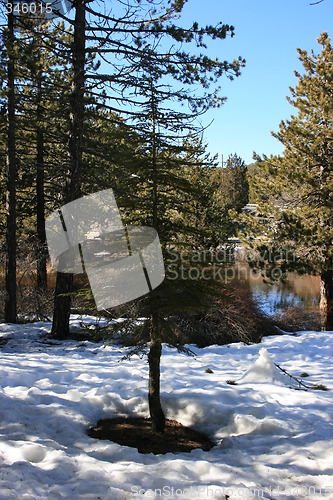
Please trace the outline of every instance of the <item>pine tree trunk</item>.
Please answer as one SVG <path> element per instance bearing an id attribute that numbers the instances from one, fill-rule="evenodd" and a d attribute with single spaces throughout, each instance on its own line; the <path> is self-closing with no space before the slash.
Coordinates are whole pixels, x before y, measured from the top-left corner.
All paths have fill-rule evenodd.
<path id="1" fill-rule="evenodd" d="M 152 423 L 152 430 L 163 433 L 165 426 L 165 416 L 161 406 L 160 397 L 160 362 L 162 350 L 162 346 L 161 341 L 158 335 L 158 323 L 155 312 L 153 315 L 152 320 L 150 350 L 148 355 L 149 371 L 149 391 L 148 396 L 150 416 Z"/>
<path id="2" fill-rule="evenodd" d="M 333 330 L 333 268 L 324 270 L 321 274 L 320 294 L 320 309 L 322 317 L 322 325 L 325 330 Z"/>
<path id="3" fill-rule="evenodd" d="M 44 183 L 44 134 L 42 120 L 43 120 L 42 101 L 41 75 L 38 75 L 38 87 L 37 118 L 37 152 L 36 156 L 37 164 L 36 189 L 37 205 L 37 288 L 40 290 L 46 290 L 47 286 L 47 250 L 45 226 L 45 206 Z"/>
<path id="4" fill-rule="evenodd" d="M 70 103 L 70 130 L 69 147 L 70 167 L 65 194 L 65 203 L 70 202 L 80 197 L 81 193 L 82 144 L 83 140 L 84 106 L 85 66 L 85 4 L 86 0 L 78 0 L 74 3 L 76 8 L 74 27 L 74 38 L 72 46 L 72 62 L 73 72 L 72 89 Z M 73 280 L 73 274 L 56 273 L 57 275 L 52 330 L 52 334 L 55 338 L 62 339 L 68 337 L 69 331 L 69 322 L 71 302 L 71 296 Z"/>
<path id="5" fill-rule="evenodd" d="M 52 328 L 51 334 L 55 338 L 61 340 L 65 339 L 69 337 L 69 324 L 71 300 L 71 296 L 73 280 L 73 275 L 59 272 L 57 273 L 54 306 Z"/>
<path id="6" fill-rule="evenodd" d="M 16 284 L 16 255 L 17 251 L 16 232 L 16 156 L 15 133 L 15 79 L 13 55 L 14 41 L 14 16 L 12 12 L 8 14 L 8 37 L 7 41 L 8 61 L 7 74 L 8 78 L 7 117 L 7 155 L 6 159 L 7 181 L 6 206 L 6 269 L 5 286 L 6 290 L 5 301 L 5 321 L 15 323 L 17 319 Z M 13 7 L 13 2 L 8 2 Z"/>
<path id="7" fill-rule="evenodd" d="M 153 190 L 152 194 L 153 208 L 153 226 L 157 232 L 158 230 L 158 188 L 157 155 L 156 132 L 156 106 L 154 94 L 154 89 L 152 79 L 151 81 L 151 110 L 152 132 L 152 182 L 153 180 L 152 186 Z"/>
<path id="8" fill-rule="evenodd" d="M 162 351 L 162 346 L 159 334 L 159 325 L 157 313 L 153 310 L 151 319 L 150 348 L 148 357 L 149 369 L 149 391 L 148 395 L 150 415 L 152 424 L 152 430 L 163 433 L 165 426 L 165 416 L 161 406 L 160 397 L 160 363 Z M 153 82 L 151 80 L 151 109 L 152 131 L 152 175 L 153 187 L 152 198 L 153 204 L 152 208 L 153 222 L 153 227 L 158 231 L 158 196 L 157 189 L 158 185 L 157 166 L 156 121 L 156 106 L 154 94 Z"/>

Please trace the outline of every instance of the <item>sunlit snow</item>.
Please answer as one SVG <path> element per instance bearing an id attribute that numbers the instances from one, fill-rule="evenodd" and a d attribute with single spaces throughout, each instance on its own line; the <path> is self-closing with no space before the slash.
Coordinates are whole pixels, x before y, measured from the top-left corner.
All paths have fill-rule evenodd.
<path id="1" fill-rule="evenodd" d="M 268 499 L 333 498 L 333 332 L 303 332 L 297 335 L 284 335 L 264 338 L 261 344 L 248 346 L 239 343 L 226 346 L 212 346 L 202 349 L 190 346 L 197 356 L 189 357 L 165 346 L 163 350 L 161 391 L 163 405 L 168 417 L 207 433 L 216 444 L 209 453 L 197 449 L 189 454 L 141 455 L 135 449 L 89 438 L 85 431 L 99 419 L 117 415 L 148 416 L 147 392 L 148 372 L 147 359 L 134 356 L 128 360 L 121 360 L 128 350 L 118 345 L 95 344 L 90 342 L 54 341 L 43 337 L 50 328 L 50 323 L 37 323 L 26 325 L 11 325 L 2 323 L 0 327 L 0 427 L 0 498 L 51 499 L 65 498 L 125 500 L 140 498 L 225 499 L 264 498 Z M 275 362 L 297 377 L 307 371 L 306 384 L 324 384 L 329 391 L 299 390 L 296 383 L 276 368 Z M 80 323 L 76 316 L 72 323 L 78 328 Z M 234 380 L 236 385 L 227 384 L 227 380 Z M 208 367 L 213 373 L 205 372 Z"/>

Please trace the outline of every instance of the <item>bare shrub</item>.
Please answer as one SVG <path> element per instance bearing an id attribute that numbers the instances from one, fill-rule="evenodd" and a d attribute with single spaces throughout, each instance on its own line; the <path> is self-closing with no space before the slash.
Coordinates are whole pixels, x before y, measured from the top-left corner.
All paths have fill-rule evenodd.
<path id="1" fill-rule="evenodd" d="M 291 306 L 284 310 L 282 310 L 275 314 L 272 319 L 278 327 L 285 331 L 289 332 L 293 332 L 295 331 L 313 329 L 317 330 L 321 328 L 321 324 L 319 316 L 316 312 L 305 312 L 301 304 L 296 306 Z"/>
<path id="2" fill-rule="evenodd" d="M 278 334 L 279 332 L 275 327 L 273 322 L 260 311 L 252 298 L 250 291 L 237 287 L 230 286 L 225 290 L 223 298 L 214 300 L 210 309 L 205 314 L 182 315 L 173 320 L 178 323 L 178 328 L 183 338 L 184 343 L 196 344 L 200 347 L 216 344 L 221 345 L 234 342 L 243 342 L 247 344 L 254 342 L 259 342 L 263 336 Z"/>

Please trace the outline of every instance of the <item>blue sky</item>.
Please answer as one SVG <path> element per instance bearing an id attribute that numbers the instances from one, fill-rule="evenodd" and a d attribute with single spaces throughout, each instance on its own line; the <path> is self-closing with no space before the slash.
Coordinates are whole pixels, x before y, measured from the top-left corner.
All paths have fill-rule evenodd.
<path id="1" fill-rule="evenodd" d="M 329 36 L 333 37 L 333 0 L 325 0 L 316 6 L 309 5 L 316 0 L 189 0 L 184 8 L 180 24 L 186 26 L 196 19 L 201 25 L 214 24 L 221 21 L 235 26 L 235 38 L 209 42 L 209 55 L 228 60 L 241 56 L 245 58 L 247 63 L 240 77 L 231 82 L 226 79 L 222 79 L 222 92 L 228 99 L 222 108 L 210 111 L 203 117 L 203 125 L 215 120 L 205 133 L 208 149 L 212 154 L 219 153 L 219 159 L 235 152 L 244 159 L 246 163 L 251 163 L 253 151 L 259 154 L 264 153 L 268 155 L 281 153 L 283 149 L 279 142 L 271 136 L 271 130 L 277 131 L 280 121 L 289 117 L 295 110 L 286 100 L 290 86 L 295 86 L 297 80 L 294 76 L 294 68 L 302 72 L 302 66 L 298 60 L 297 47 L 310 51 L 312 48 L 318 51 L 317 39 L 322 31 L 327 31 Z"/>

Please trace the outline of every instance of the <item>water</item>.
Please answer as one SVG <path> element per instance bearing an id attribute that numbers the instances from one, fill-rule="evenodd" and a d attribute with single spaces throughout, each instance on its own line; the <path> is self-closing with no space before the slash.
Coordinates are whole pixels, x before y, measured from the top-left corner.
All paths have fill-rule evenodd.
<path id="1" fill-rule="evenodd" d="M 320 322 L 319 302 L 320 300 L 320 279 L 318 276 L 304 275 L 301 276 L 296 273 L 289 273 L 287 282 L 278 282 L 273 284 L 266 282 L 260 274 L 252 270 L 243 262 L 238 262 L 235 266 L 235 275 L 232 282 L 249 288 L 254 298 L 263 312 L 270 316 L 280 316 L 291 311 L 291 309 L 297 310 L 299 314 L 303 313 L 304 317 L 311 316 L 315 322 Z"/>
<path id="2" fill-rule="evenodd" d="M 250 288 L 254 298 L 258 303 L 264 312 L 272 316 L 281 311 L 285 311 L 293 306 L 302 309 L 305 313 L 314 314 L 319 314 L 320 285 L 320 281 L 318 277 L 308 276 L 300 276 L 294 273 L 289 276 L 287 283 L 281 283 L 272 285 L 262 282 L 250 282 Z"/>

